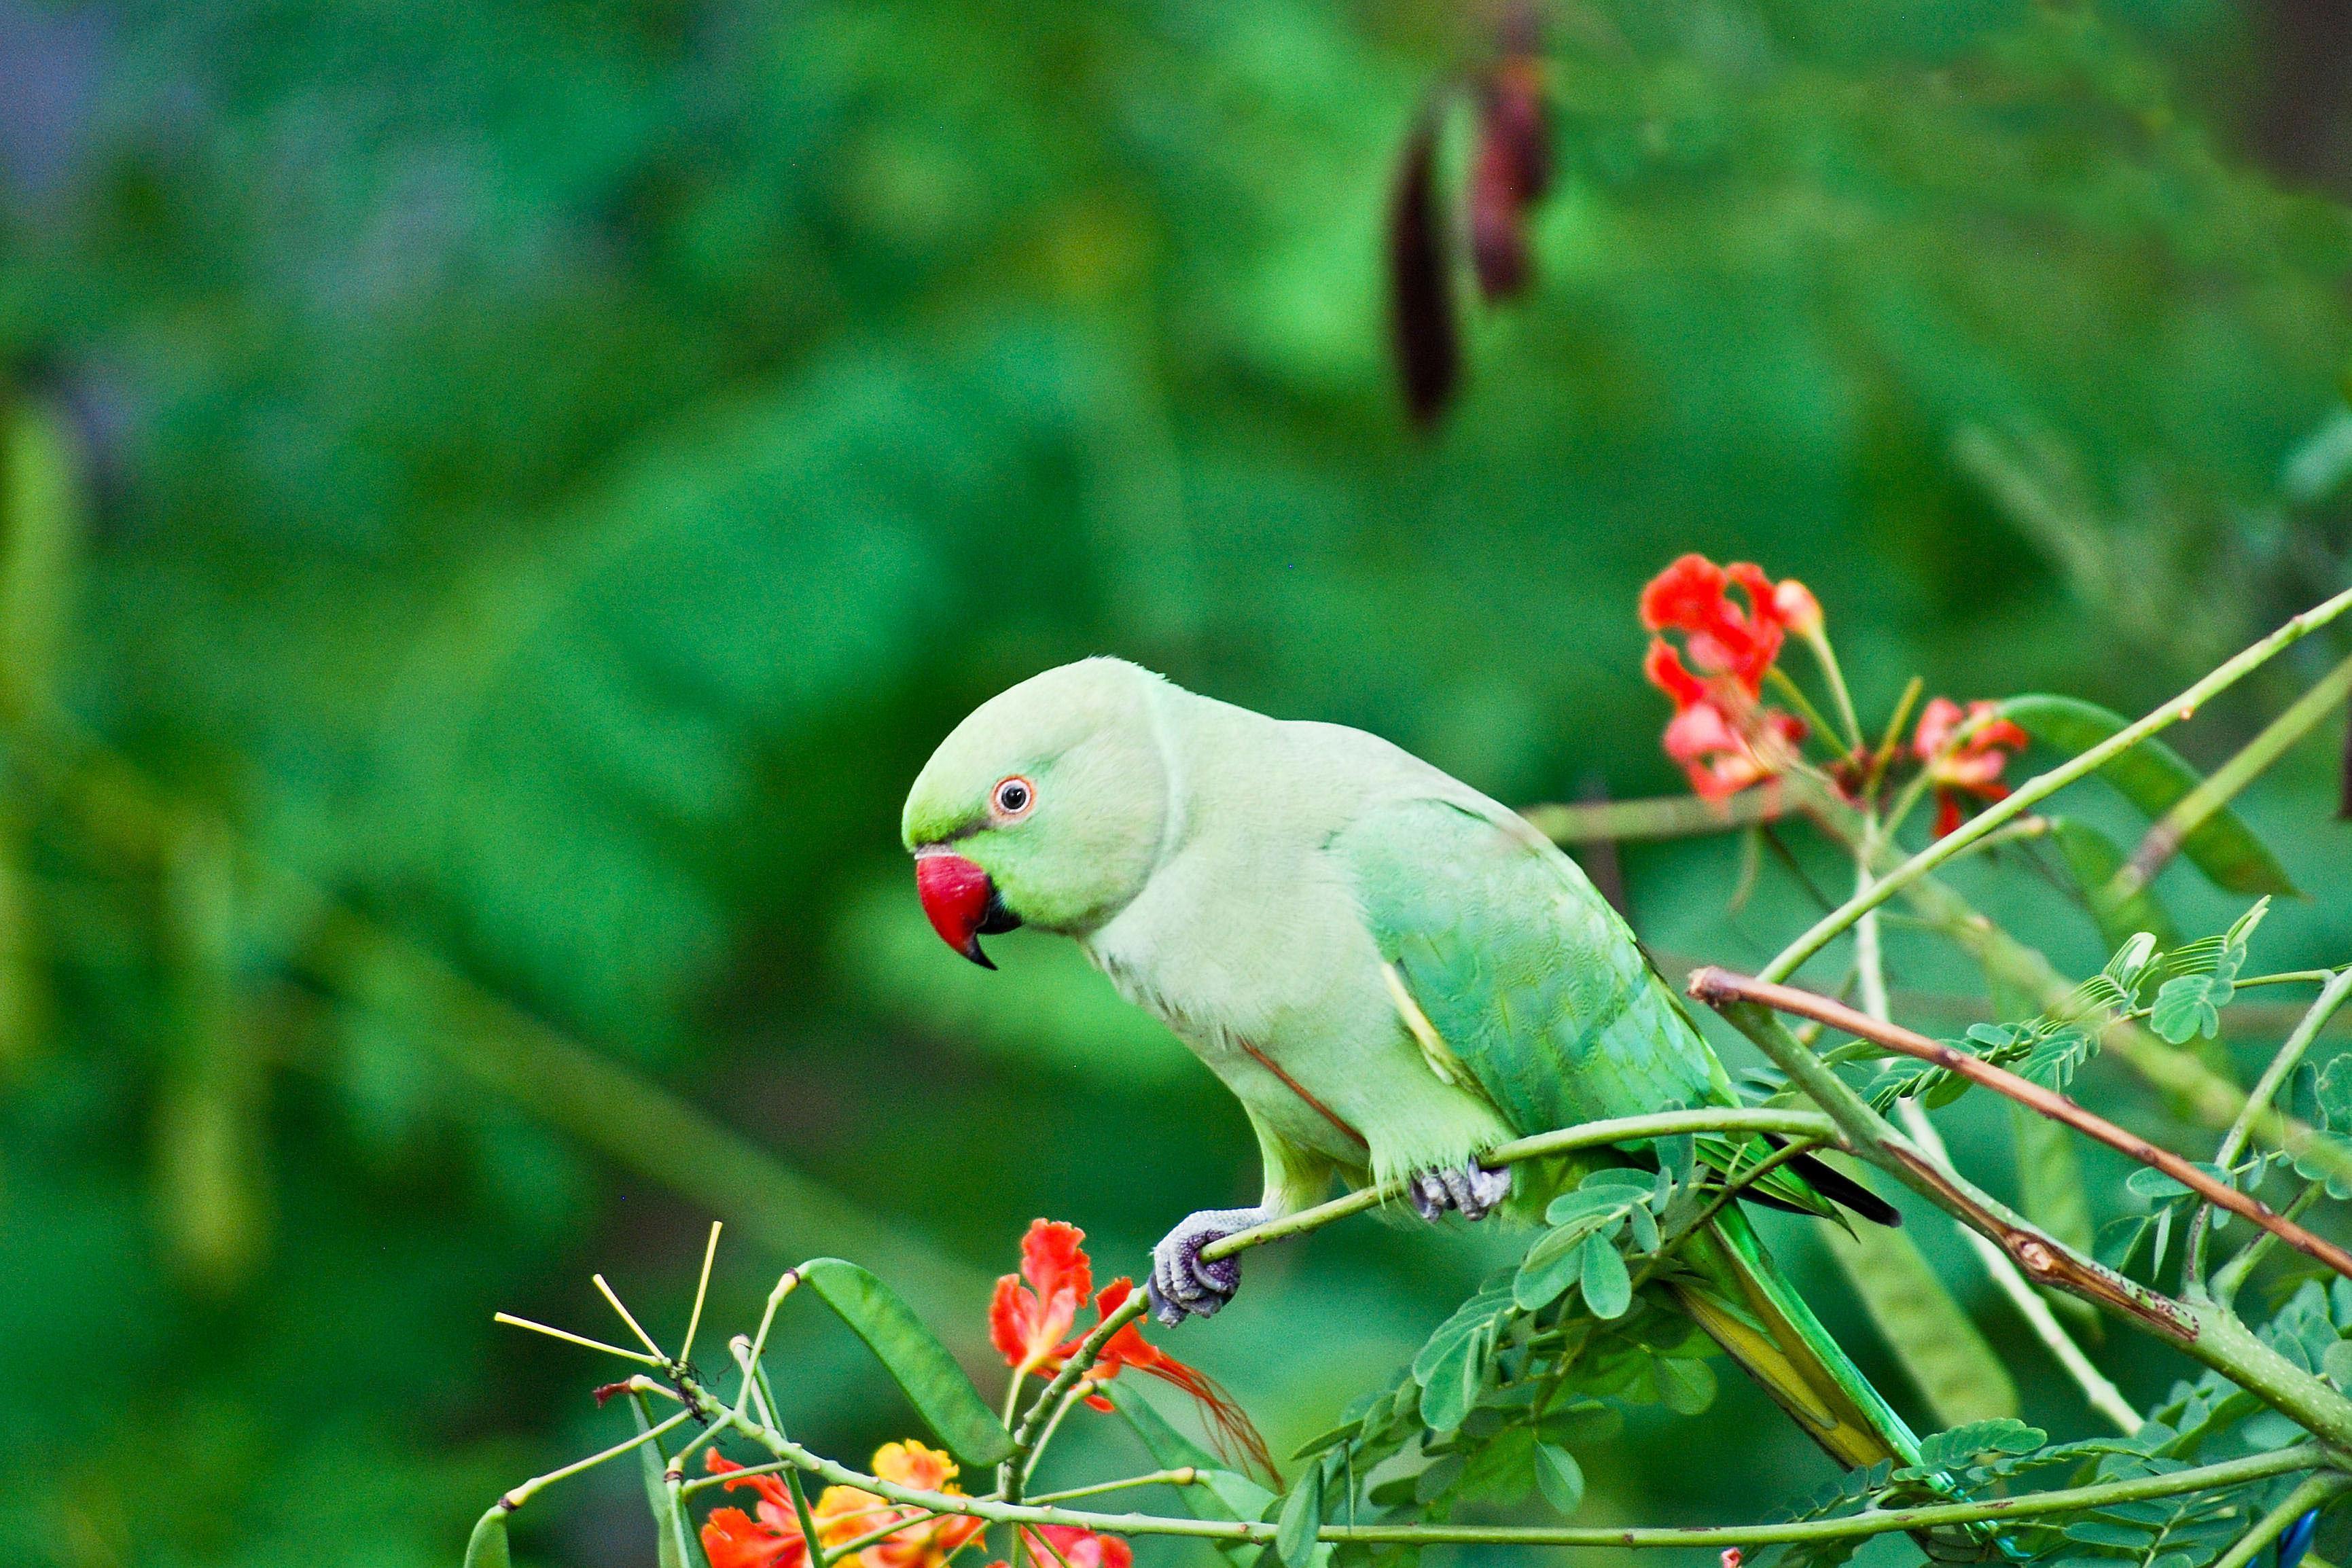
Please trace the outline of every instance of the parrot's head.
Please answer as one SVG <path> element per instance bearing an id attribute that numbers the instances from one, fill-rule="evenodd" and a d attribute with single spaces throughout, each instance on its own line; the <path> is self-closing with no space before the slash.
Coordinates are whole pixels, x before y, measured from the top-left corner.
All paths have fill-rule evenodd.
<path id="1" fill-rule="evenodd" d="M 1045 671 L 994 697 L 970 714 L 940 745 L 912 786 L 902 815 L 902 840 L 915 858 L 919 890 L 929 921 L 949 944 L 976 963 L 992 968 L 977 938 L 1025 924 L 1079 936 L 1108 921 L 1140 891 L 1155 866 L 1168 815 L 1169 785 L 1152 710 L 1162 678 L 1119 659 L 1093 658 Z"/>

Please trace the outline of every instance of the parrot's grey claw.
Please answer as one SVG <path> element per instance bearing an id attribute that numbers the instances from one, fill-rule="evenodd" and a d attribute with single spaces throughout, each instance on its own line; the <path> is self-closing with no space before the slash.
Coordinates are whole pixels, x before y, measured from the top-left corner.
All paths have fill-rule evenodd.
<path id="1" fill-rule="evenodd" d="M 1146 1287 L 1152 1310 L 1160 1322 L 1173 1328 L 1190 1315 L 1212 1317 L 1239 1290 L 1240 1265 L 1237 1257 L 1204 1261 L 1199 1254 L 1212 1243 L 1263 1222 L 1267 1215 L 1260 1208 L 1195 1212 L 1178 1225 L 1154 1247 L 1152 1271 Z"/>
<path id="2" fill-rule="evenodd" d="M 1511 1168 L 1488 1169 L 1473 1161 L 1461 1166 L 1418 1173 L 1408 1181 L 1408 1197 L 1413 1208 L 1424 1220 L 1434 1222 L 1449 1210 L 1459 1212 L 1466 1221 L 1480 1220 L 1506 1199 L 1513 1187 Z"/>

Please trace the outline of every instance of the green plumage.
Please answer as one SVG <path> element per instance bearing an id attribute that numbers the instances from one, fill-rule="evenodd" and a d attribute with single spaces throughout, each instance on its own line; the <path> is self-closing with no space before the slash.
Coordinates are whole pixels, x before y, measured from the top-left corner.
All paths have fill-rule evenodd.
<path id="1" fill-rule="evenodd" d="M 1374 942 L 1434 1029 L 1515 1131 L 1525 1133 L 1661 1110 L 1738 1103 L 1723 1068 L 1626 927 L 1570 859 L 1511 815 L 1491 815 L 1454 800 L 1417 799 L 1365 815 L 1339 837 Z M 1681 1302 L 1832 1455 L 1852 1465 L 1916 1458 L 1916 1439 L 1808 1310 L 1735 1207 L 1725 1211 L 1683 1255 L 1705 1284 L 1679 1287 Z M 1782 1201 L 1827 1215 L 1832 1206 L 1785 1167 L 1763 1185 Z M 1701 1152 L 1720 1168 L 1737 1152 L 1752 1163 L 1762 1151 L 1720 1139 Z M 1549 1193 L 1535 1191 L 1522 1200 L 1538 1207 Z"/>
<path id="2" fill-rule="evenodd" d="M 901 830 L 917 856 L 954 855 L 962 879 L 984 873 L 992 907 L 1023 922 L 1070 934 L 1129 999 L 1160 1017 L 1236 1093 L 1258 1133 L 1266 1178 L 1258 1206 L 1193 1213 L 1154 1248 L 1153 1289 L 1168 1321 L 1214 1310 L 1239 1288 L 1237 1268 L 1200 1260 L 1205 1241 L 1319 1202 L 1335 1177 L 1354 1184 L 1406 1177 L 1423 1208 L 1482 1214 L 1504 1185 L 1475 1157 L 1515 1136 L 1646 1111 L 1738 1103 L 1722 1067 L 1627 929 L 1569 858 L 1507 809 L 1377 737 L 1339 726 L 1277 721 L 1192 694 L 1120 660 L 1095 659 L 1045 672 L 984 704 L 942 743 L 910 792 Z M 1690 1240 L 1667 1290 L 1832 1453 L 1850 1465 L 1915 1455 L 1914 1438 L 1803 1305 L 1735 1206 Z M 1756 1195 L 1818 1215 L 1877 1200 L 1817 1166 L 1810 1182 L 1793 1163 L 1770 1173 Z M 1638 1148 L 1513 1172 L 1514 1206 L 1539 1210 L 1551 1184 L 1601 1161 L 1647 1158 Z M 1700 1156 L 1719 1169 L 1756 1163 L 1769 1148 L 1760 1138 L 1699 1140 Z M 1001 783 L 1018 777 L 1025 805 L 1015 813 L 993 806 Z M 934 914 L 952 944 L 965 943 L 964 914 Z"/>

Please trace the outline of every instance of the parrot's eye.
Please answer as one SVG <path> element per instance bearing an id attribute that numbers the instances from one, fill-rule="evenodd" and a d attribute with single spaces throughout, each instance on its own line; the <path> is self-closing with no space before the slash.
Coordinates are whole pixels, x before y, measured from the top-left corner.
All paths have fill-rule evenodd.
<path id="1" fill-rule="evenodd" d="M 1035 797 L 1034 786 L 1027 780 L 1017 775 L 1002 780 L 994 788 L 992 798 L 997 814 L 1003 818 L 1017 818 L 1026 814 L 1034 805 Z"/>

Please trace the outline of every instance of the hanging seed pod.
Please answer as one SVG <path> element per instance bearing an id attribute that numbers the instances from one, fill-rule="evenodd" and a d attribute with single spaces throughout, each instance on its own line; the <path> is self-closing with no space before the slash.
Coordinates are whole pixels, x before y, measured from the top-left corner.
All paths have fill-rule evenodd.
<path id="1" fill-rule="evenodd" d="M 1441 115 L 1434 102 L 1423 110 L 1405 144 L 1398 169 L 1388 227 L 1391 332 L 1407 411 L 1415 426 L 1427 428 L 1440 417 L 1457 388 L 1461 372 L 1461 348 L 1444 225 L 1436 190 L 1436 152 Z"/>
<path id="2" fill-rule="evenodd" d="M 2352 821 L 2352 707 L 2347 707 L 2347 722 L 2340 771 L 2339 819 Z"/>
<path id="3" fill-rule="evenodd" d="M 1513 50 L 1499 59 L 1480 82 L 1478 139 L 1471 174 L 1468 205 L 1472 258 L 1483 297 L 1491 301 L 1519 294 L 1531 279 L 1526 214 L 1549 187 L 1551 172 L 1541 68 L 1532 51 Z"/>

